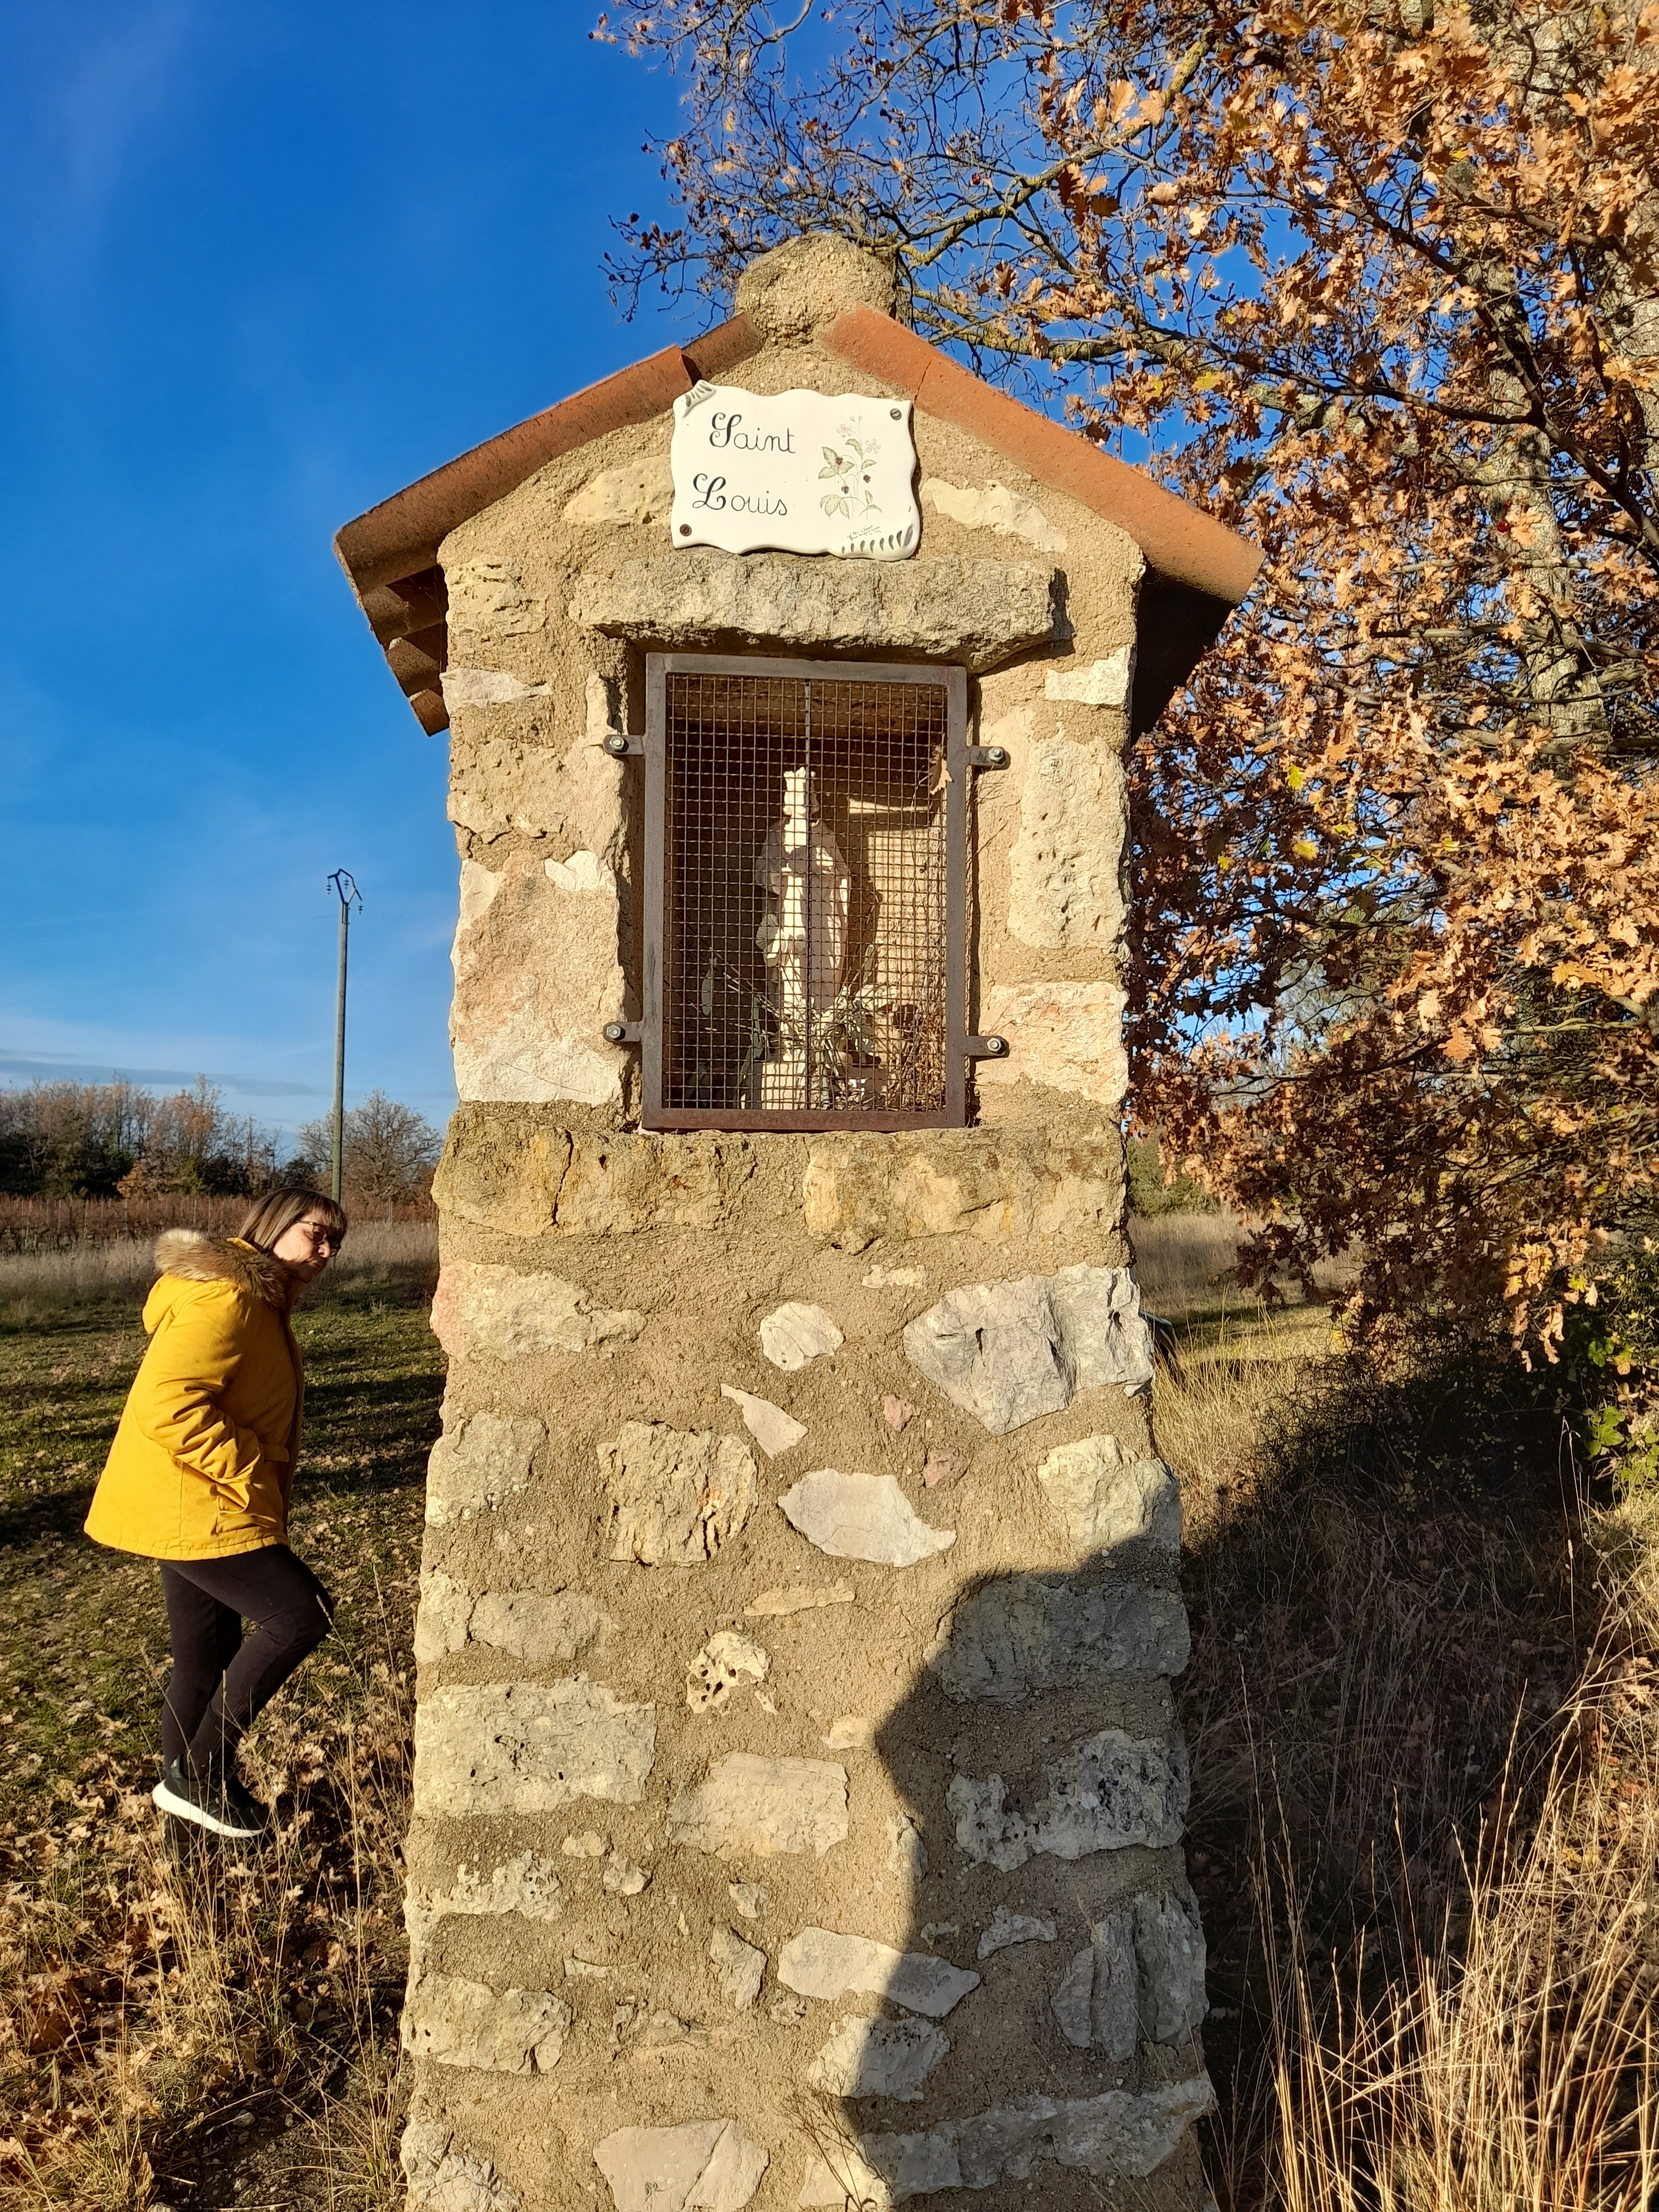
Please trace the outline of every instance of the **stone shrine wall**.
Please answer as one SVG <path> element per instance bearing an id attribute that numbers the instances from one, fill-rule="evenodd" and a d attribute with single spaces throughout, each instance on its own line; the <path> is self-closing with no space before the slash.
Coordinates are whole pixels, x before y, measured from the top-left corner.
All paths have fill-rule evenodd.
<path id="1" fill-rule="evenodd" d="M 1188 1784 L 1169 1682 L 1186 1662 L 1178 1495 L 1147 1424 L 1150 1343 L 1127 1265 L 1121 1135 L 1125 715 L 1139 556 L 1121 532 L 919 414 L 924 544 L 902 565 L 666 550 L 668 417 L 567 456 L 448 540 L 454 818 L 463 862 L 453 1035 L 461 1099 L 439 1176 L 443 1270 L 433 1319 L 452 1364 L 428 1493 L 408 1903 L 414 2103 L 402 2150 L 412 2206 L 430 2212 L 714 2212 L 908 2203 L 1196 2208 L 1204 2196 L 1191 2123 L 1210 2103 L 1201 2059 L 1204 1943 L 1180 1852 Z M 1008 1034 L 1009 1061 L 980 1068 L 976 1127 L 905 1135 L 647 1134 L 638 1129 L 635 1064 L 599 1030 L 636 1012 L 641 789 L 602 739 L 641 721 L 641 643 L 957 659 L 975 667 L 974 741 L 1006 745 L 1012 769 L 975 780 L 973 1027 Z M 813 344 L 811 314 L 785 283 L 771 343 L 742 369 L 754 390 L 882 388 Z"/>

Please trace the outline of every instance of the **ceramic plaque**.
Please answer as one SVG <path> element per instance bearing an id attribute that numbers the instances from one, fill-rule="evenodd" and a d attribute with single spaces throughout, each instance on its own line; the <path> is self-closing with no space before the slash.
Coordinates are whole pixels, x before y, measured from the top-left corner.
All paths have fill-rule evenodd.
<path id="1" fill-rule="evenodd" d="M 672 460 L 674 494 L 670 532 L 675 546 L 711 545 L 735 553 L 766 549 L 893 561 L 914 555 L 920 542 L 921 520 L 914 489 L 916 465 L 909 403 L 857 394 L 828 395 L 801 388 L 769 396 L 702 381 L 675 401 Z"/>

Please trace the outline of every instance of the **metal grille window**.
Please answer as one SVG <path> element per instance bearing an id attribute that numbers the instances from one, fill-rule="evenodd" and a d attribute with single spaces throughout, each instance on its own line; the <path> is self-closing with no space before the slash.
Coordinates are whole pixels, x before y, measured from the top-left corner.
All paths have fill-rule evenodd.
<path id="1" fill-rule="evenodd" d="M 803 1129 L 950 1126 L 964 1121 L 966 686 L 961 670 L 665 654 L 648 656 L 642 1117 L 647 1127 Z"/>

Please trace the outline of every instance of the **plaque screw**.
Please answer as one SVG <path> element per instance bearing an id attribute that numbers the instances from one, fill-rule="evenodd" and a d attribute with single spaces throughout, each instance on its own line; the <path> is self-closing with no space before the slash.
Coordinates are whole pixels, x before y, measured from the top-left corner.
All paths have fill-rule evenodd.
<path id="1" fill-rule="evenodd" d="M 683 537 L 689 537 L 691 533 L 691 525 L 681 525 L 679 528 L 679 534 Z"/>
<path id="2" fill-rule="evenodd" d="M 896 407 L 890 409 L 890 417 L 896 422 L 902 420 L 902 410 Z"/>

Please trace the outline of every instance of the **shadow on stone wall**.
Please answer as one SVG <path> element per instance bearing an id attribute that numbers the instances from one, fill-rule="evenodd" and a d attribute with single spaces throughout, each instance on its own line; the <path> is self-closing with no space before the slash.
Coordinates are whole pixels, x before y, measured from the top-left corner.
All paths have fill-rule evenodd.
<path id="1" fill-rule="evenodd" d="M 821 2154 L 799 2202 L 846 2211 L 957 2190 L 988 2209 L 1039 2201 L 1046 2212 L 1112 2204 L 1196 2208 L 1205 2192 L 1191 2124 L 1211 2102 L 1197 2031 L 1204 2014 L 1204 1939 L 1179 1852 L 1189 1794 L 1187 1755 L 1173 1731 L 1169 1677 L 1187 1663 L 1188 1628 L 1169 1553 L 1156 1559 L 1157 1583 L 1127 1577 L 1126 1563 L 1146 1572 L 1152 1546 L 1095 1553 L 1073 1571 L 990 1575 L 969 1586 L 939 1628 L 927 1664 L 873 1737 L 904 1808 L 888 1822 L 895 1872 L 908 1874 L 912 1903 L 902 1951 L 833 1930 L 806 1929 L 785 1946 L 775 1964 L 786 1988 L 843 2003 L 810 2067 L 799 2118 Z"/>

